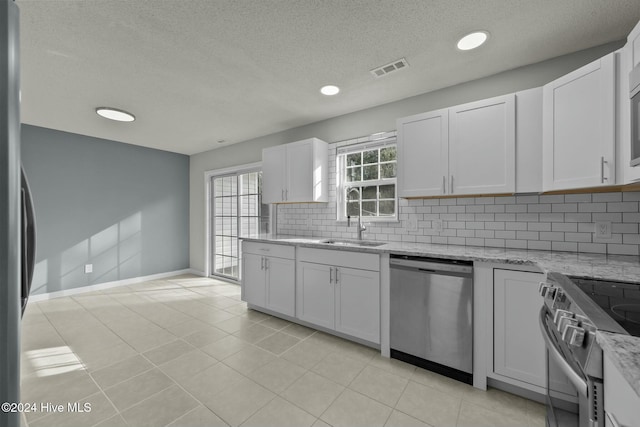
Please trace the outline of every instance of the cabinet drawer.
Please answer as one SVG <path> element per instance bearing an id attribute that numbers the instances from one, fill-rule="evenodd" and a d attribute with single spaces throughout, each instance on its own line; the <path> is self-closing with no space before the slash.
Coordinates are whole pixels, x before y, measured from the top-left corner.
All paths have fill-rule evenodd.
<path id="1" fill-rule="evenodd" d="M 290 245 L 284 244 L 261 243 L 257 242 L 243 242 L 242 247 L 243 252 L 273 257 L 292 259 L 295 257 L 295 247 Z"/>
<path id="2" fill-rule="evenodd" d="M 301 261 L 334 266 L 350 267 L 351 268 L 375 271 L 379 271 L 379 255 L 375 254 L 337 250 L 332 250 L 318 249 L 302 247 L 298 251 L 298 261 Z"/>

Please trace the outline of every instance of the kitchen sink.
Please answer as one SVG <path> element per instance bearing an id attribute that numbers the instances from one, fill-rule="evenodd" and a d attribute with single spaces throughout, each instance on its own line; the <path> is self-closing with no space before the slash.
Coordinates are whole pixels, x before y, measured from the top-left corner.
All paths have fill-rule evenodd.
<path id="1" fill-rule="evenodd" d="M 330 239 L 320 241 L 320 243 L 330 244 L 338 246 L 350 246 L 371 247 L 375 247 L 380 246 L 386 244 L 385 242 L 381 242 L 360 240 L 352 240 Z"/>

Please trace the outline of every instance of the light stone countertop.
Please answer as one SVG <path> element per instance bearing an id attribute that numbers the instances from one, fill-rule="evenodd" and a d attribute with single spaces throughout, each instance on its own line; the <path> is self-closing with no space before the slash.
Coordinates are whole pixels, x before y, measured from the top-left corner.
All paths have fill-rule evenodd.
<path id="1" fill-rule="evenodd" d="M 465 246 L 400 242 L 379 242 L 384 244 L 377 246 L 347 246 L 324 243 L 325 240 L 348 240 L 350 239 L 311 237 L 262 235 L 242 238 L 247 241 L 285 244 L 305 247 L 373 253 L 389 253 L 403 255 L 431 257 L 479 262 L 499 263 L 534 266 L 548 273 L 553 272 L 571 276 L 633 282 L 640 282 L 640 257 L 634 256 L 610 255 L 511 249 Z M 598 342 L 640 397 L 640 338 L 626 335 L 598 332 Z"/>

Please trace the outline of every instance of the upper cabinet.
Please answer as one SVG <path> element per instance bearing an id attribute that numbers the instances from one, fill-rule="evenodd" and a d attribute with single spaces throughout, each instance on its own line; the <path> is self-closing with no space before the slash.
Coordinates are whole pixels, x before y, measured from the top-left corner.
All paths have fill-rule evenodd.
<path id="1" fill-rule="evenodd" d="M 449 163 L 449 194 L 484 194 L 511 193 L 515 192 L 515 94 L 507 95 L 479 101 L 450 108 Z"/>
<path id="2" fill-rule="evenodd" d="M 316 138 L 311 138 L 305 140 L 269 148 L 263 150 L 262 155 L 263 188 L 262 193 L 263 203 L 291 203 L 328 202 L 328 144 Z"/>
<path id="3" fill-rule="evenodd" d="M 543 93 L 543 189 L 547 191 L 615 185 L 615 115 L 616 111 L 615 98 L 615 53 L 611 53 L 544 86 Z"/>
<path id="4" fill-rule="evenodd" d="M 449 109 L 444 109 L 398 119 L 397 124 L 397 141 L 398 185 L 400 197 L 414 197 L 435 196 L 447 194 L 445 185 L 449 175 L 449 151 L 448 153 Z"/>
<path id="5" fill-rule="evenodd" d="M 625 184 L 632 183 L 636 183 L 640 181 L 640 165 L 631 166 L 631 140 L 631 103 L 630 99 L 629 74 L 633 68 L 640 65 L 640 23 L 638 23 L 628 36 L 627 43 L 621 50 L 619 55 L 618 70 L 618 118 L 617 122 L 620 148 L 619 153 L 621 174 L 621 178 Z"/>
<path id="6" fill-rule="evenodd" d="M 513 193 L 515 189 L 515 95 L 511 94 L 445 109 L 398 119 L 397 123 L 398 137 L 398 176 L 399 196 L 404 197 L 422 197 L 444 195 L 503 193 Z"/>

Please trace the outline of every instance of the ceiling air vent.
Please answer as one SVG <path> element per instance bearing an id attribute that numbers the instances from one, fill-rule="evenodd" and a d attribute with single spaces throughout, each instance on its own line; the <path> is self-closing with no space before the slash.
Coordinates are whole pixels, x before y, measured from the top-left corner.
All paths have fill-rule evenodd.
<path id="1" fill-rule="evenodd" d="M 394 72 L 402 69 L 408 67 L 409 64 L 407 63 L 406 59 L 402 58 L 393 62 L 374 69 L 370 71 L 376 78 L 378 78 Z"/>

